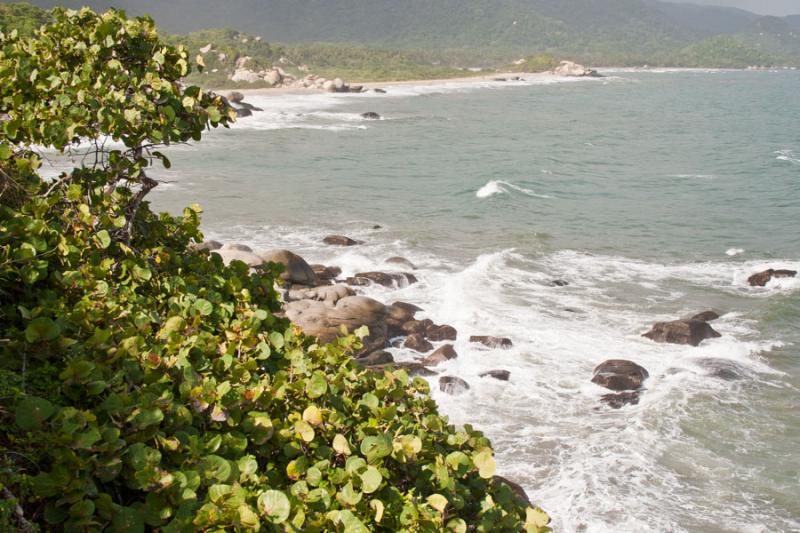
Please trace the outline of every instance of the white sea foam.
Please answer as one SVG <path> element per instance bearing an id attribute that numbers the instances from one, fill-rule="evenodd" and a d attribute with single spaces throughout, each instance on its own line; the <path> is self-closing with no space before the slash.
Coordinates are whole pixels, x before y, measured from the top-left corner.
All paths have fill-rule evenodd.
<path id="1" fill-rule="evenodd" d="M 796 165 L 800 165 L 800 156 L 794 150 L 790 150 L 781 150 L 774 152 L 777 156 L 776 159 L 781 161 L 785 161 Z"/>
<path id="2" fill-rule="evenodd" d="M 514 184 L 510 182 L 501 180 L 490 180 L 476 192 L 476 197 L 481 199 L 488 198 L 495 195 L 513 192 L 515 191 L 528 196 L 545 199 L 552 199 L 552 196 L 538 194 L 531 190 Z"/>
<path id="3" fill-rule="evenodd" d="M 733 257 L 737 255 L 739 255 L 745 252 L 745 250 L 741 248 L 730 248 L 724 253 L 729 256 Z"/>

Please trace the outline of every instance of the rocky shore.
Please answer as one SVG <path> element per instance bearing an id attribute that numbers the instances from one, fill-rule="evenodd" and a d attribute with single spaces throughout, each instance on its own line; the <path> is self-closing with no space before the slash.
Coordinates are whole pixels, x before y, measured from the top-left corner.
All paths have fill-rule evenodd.
<path id="1" fill-rule="evenodd" d="M 355 355 L 355 360 L 365 367 L 379 371 L 388 367 L 403 368 L 411 375 L 420 375 L 436 381 L 441 392 L 456 395 L 470 390 L 470 383 L 458 376 L 443 374 L 440 369 L 443 363 L 460 357 L 453 344 L 461 335 L 467 335 L 470 345 L 481 351 L 497 354 L 514 346 L 513 340 L 484 331 L 459 332 L 453 326 L 417 316 L 425 310 L 410 303 L 401 301 L 383 302 L 361 294 L 361 289 L 374 286 L 401 288 L 419 282 L 414 273 L 416 266 L 404 257 L 391 257 L 385 261 L 386 269 L 382 271 L 359 272 L 347 277 L 342 276 L 342 269 L 334 265 L 310 264 L 291 250 L 256 251 L 242 244 L 208 241 L 199 246 L 220 256 L 225 264 L 238 260 L 256 269 L 269 262 L 283 265 L 280 290 L 284 303 L 283 314 L 307 334 L 317 337 L 322 342 L 331 342 L 341 334 L 343 328 L 351 332 L 363 326 L 369 328 L 369 335 L 364 339 L 362 350 Z M 631 360 L 613 359 L 599 362 L 589 380 L 611 392 L 601 396 L 600 401 L 613 409 L 638 403 L 649 375 L 648 370 Z M 654 342 L 686 345 L 696 347 L 705 341 L 722 336 L 709 324 L 721 316 L 715 311 L 708 310 L 685 318 L 656 323 L 641 336 Z M 770 269 L 752 275 L 748 281 L 754 287 L 764 286 L 771 278 L 796 277 L 797 271 Z M 360 246 L 363 242 L 341 235 L 328 235 L 320 243 L 332 247 Z M 511 371 L 498 364 L 498 368 L 481 373 L 479 378 L 509 381 L 512 377 Z M 735 370 L 720 367 L 713 361 L 706 361 L 710 373 L 725 379 L 736 379 Z M 416 354 L 414 361 L 396 361 L 388 349 L 402 347 Z M 549 284 L 555 290 L 570 285 L 566 280 L 556 280 Z"/>

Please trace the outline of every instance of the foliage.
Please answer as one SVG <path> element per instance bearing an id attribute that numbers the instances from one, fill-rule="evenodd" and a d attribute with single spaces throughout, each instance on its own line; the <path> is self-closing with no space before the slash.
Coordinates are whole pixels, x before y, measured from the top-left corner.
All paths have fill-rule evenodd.
<path id="1" fill-rule="evenodd" d="M 51 20 L 48 12 L 26 3 L 13 3 L 11 4 L 0 4 L 0 32 L 8 33 L 12 30 L 16 30 L 21 35 L 27 37 L 32 36 L 35 30 Z"/>
<path id="2" fill-rule="evenodd" d="M 759 66 L 772 66 L 775 62 L 775 58 L 764 53 L 758 49 L 750 46 L 733 37 L 727 36 L 715 36 L 681 50 L 680 55 L 682 64 L 694 67 L 708 66 L 722 68 L 745 68 L 752 65 Z"/>
<path id="3" fill-rule="evenodd" d="M 535 55 L 529 56 L 525 58 L 523 63 L 514 66 L 514 70 L 522 72 L 537 73 L 550 71 L 556 68 L 560 64 L 557 58 L 551 54 L 547 53 L 541 53 Z"/>
<path id="4" fill-rule="evenodd" d="M 493 480 L 495 465 L 489 440 L 469 426 L 457 430 L 438 414 L 424 379 L 411 379 L 403 370 L 375 373 L 358 368 L 349 357 L 366 330 L 322 346 L 279 317 L 280 303 L 274 287 L 278 265 L 251 271 L 240 261 L 226 267 L 218 255 L 198 250 L 200 209 L 190 206 L 179 216 L 153 213 L 144 199 L 149 184 L 145 169 L 164 155 L 143 156 L 152 145 L 198 139 L 205 127 L 229 124 L 232 112 L 219 98 L 177 83 L 191 68 L 185 49 L 163 45 L 149 19 L 128 20 L 116 10 L 102 14 L 55 11 L 54 21 L 31 40 L 12 34 L 0 36 L 0 112 L 9 115 L 0 129 L 0 383 L 0 484 L 21 502 L 25 518 L 47 531 L 253 531 L 547 531 L 547 515 L 522 503 L 506 484 Z M 27 147 L 37 144 L 72 150 L 81 139 L 91 141 L 93 161 L 49 182 L 38 178 L 39 157 Z M 125 147 L 106 149 L 100 140 L 107 135 Z M 10 500 L 6 496 L 0 515 L 9 524 Z"/>

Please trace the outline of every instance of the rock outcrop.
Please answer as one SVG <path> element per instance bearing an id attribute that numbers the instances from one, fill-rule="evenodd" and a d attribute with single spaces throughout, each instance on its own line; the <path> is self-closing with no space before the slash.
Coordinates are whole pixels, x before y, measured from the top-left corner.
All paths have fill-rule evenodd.
<path id="1" fill-rule="evenodd" d="M 590 69 L 577 63 L 570 61 L 561 61 L 558 67 L 555 68 L 553 72 L 555 75 L 567 77 L 600 77 L 596 70 Z"/>
<path id="2" fill-rule="evenodd" d="M 457 330 L 451 326 L 447 325 L 432 325 L 425 330 L 426 337 L 430 340 L 435 342 L 446 341 L 455 341 L 457 338 Z"/>
<path id="3" fill-rule="evenodd" d="M 350 333 L 363 326 L 367 326 L 370 332 L 369 336 L 363 340 L 364 349 L 360 352 L 364 354 L 383 349 L 387 340 L 387 329 L 385 321 L 386 313 L 386 306 L 378 301 L 362 296 L 348 296 L 338 300 L 334 306 L 321 301 L 309 300 L 303 300 L 287 303 L 284 308 L 287 319 L 302 329 L 306 334 L 317 337 L 322 343 L 329 343 L 339 336 L 343 325 Z"/>
<path id="4" fill-rule="evenodd" d="M 769 269 L 755 274 L 754 274 L 748 278 L 749 285 L 755 287 L 764 287 L 774 278 L 787 278 L 796 277 L 797 271 L 782 269 Z"/>
<path id="5" fill-rule="evenodd" d="M 288 293 L 288 301 L 310 300 L 321 301 L 330 305 L 334 305 L 343 298 L 355 295 L 355 292 L 350 288 L 344 285 L 324 285 L 319 287 L 296 289 L 291 289 Z"/>
<path id="6" fill-rule="evenodd" d="M 300 256 L 288 250 L 272 250 L 261 253 L 260 257 L 266 262 L 277 263 L 283 265 L 285 270 L 280 274 L 280 278 L 286 282 L 312 286 L 317 284 L 317 279 L 316 274 L 309 264 Z"/>
<path id="7" fill-rule="evenodd" d="M 416 351 L 420 353 L 425 353 L 429 352 L 433 349 L 433 345 L 420 334 L 412 334 L 407 337 L 403 345 L 406 348 Z"/>
<path id="8" fill-rule="evenodd" d="M 509 381 L 510 377 L 510 371 L 506 370 L 489 370 L 491 371 L 484 372 L 479 374 L 479 377 L 490 377 L 502 381 Z"/>
<path id="9" fill-rule="evenodd" d="M 422 364 L 428 366 L 435 366 L 458 357 L 458 355 L 452 344 L 447 344 L 438 348 L 431 354 L 422 360 Z"/>
<path id="10" fill-rule="evenodd" d="M 384 261 L 388 264 L 393 264 L 400 265 L 406 268 L 413 270 L 417 270 L 416 265 L 407 259 L 399 256 L 395 256 L 389 258 Z"/>
<path id="11" fill-rule="evenodd" d="M 703 340 L 721 337 L 721 334 L 716 331 L 706 322 L 699 320 L 678 320 L 669 322 L 661 322 L 654 324 L 651 330 L 642 336 L 661 343 L 684 344 L 697 347 Z"/>
<path id="12" fill-rule="evenodd" d="M 495 348 L 507 349 L 512 347 L 513 345 L 512 341 L 508 338 L 491 336 L 472 336 L 468 339 L 470 343 L 478 343 L 490 348 L 497 349 Z"/>
<path id="13" fill-rule="evenodd" d="M 227 265 L 234 261 L 240 261 L 251 267 L 256 267 L 262 265 L 264 261 L 257 255 L 248 251 L 223 247 L 212 252 L 218 254 L 222 259 L 224 264 Z"/>
<path id="14" fill-rule="evenodd" d="M 367 286 L 373 284 L 378 284 L 387 287 L 405 287 L 418 281 L 414 275 L 406 273 L 362 272 L 364 273 L 356 273 L 353 277 L 347 278 L 346 283 L 350 285 L 359 286 Z"/>
<path id="15" fill-rule="evenodd" d="M 719 319 L 720 315 L 714 311 L 710 310 L 707 310 L 694 315 L 688 319 L 691 320 L 697 320 L 705 322 L 710 322 Z"/>
<path id="16" fill-rule="evenodd" d="M 378 113 L 374 112 L 365 112 L 360 114 L 360 116 L 365 119 L 374 120 L 379 120 L 382 118 L 381 117 Z"/>
<path id="17" fill-rule="evenodd" d="M 467 382 L 460 378 L 452 376 L 442 376 L 439 380 L 439 387 L 441 391 L 451 395 L 460 394 L 470 389 L 469 385 Z"/>
<path id="18" fill-rule="evenodd" d="M 363 244 L 361 241 L 358 241 L 345 236 L 339 235 L 329 235 L 324 238 L 323 241 L 325 244 L 339 246 L 353 246 Z"/>
<path id="19" fill-rule="evenodd" d="M 594 370 L 594 374 L 591 381 L 594 383 L 614 391 L 639 390 L 642 386 L 643 382 L 650 376 L 645 368 L 631 361 L 625 360 L 608 360 L 597 366 Z"/>

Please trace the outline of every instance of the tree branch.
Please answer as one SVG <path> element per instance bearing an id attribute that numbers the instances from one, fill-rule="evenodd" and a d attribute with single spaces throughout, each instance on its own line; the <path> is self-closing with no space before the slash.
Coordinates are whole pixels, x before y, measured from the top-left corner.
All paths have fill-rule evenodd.
<path id="1" fill-rule="evenodd" d="M 2 491 L 3 498 L 10 501 L 16 501 L 14 511 L 15 516 L 22 532 L 26 533 L 30 533 L 34 532 L 33 525 L 25 518 L 23 509 L 19 503 L 19 501 L 16 497 L 8 488 L 4 487 Z"/>

